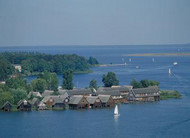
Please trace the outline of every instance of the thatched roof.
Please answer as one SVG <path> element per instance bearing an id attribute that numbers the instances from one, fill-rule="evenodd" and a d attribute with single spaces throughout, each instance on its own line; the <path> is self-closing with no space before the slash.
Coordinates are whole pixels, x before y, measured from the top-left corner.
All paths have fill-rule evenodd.
<path id="1" fill-rule="evenodd" d="M 71 96 L 69 103 L 70 104 L 79 104 L 80 100 L 81 101 L 83 97 L 82 95 L 73 95 L 75 96 Z"/>
<path id="2" fill-rule="evenodd" d="M 107 103 L 109 100 L 111 96 L 109 95 L 100 95 L 97 97 L 99 97 L 102 103 Z"/>
<path id="3" fill-rule="evenodd" d="M 96 100 L 98 97 L 99 96 L 89 96 L 85 99 L 91 104 L 94 104 Z"/>
<path id="4" fill-rule="evenodd" d="M 92 94 L 91 90 L 89 89 L 75 89 L 71 90 L 66 90 L 66 92 L 67 92 L 69 96 L 76 95 L 88 95 Z"/>
<path id="5" fill-rule="evenodd" d="M 133 89 L 133 91 L 135 94 L 139 94 L 148 93 L 146 94 L 151 93 L 158 93 L 159 91 L 159 90 L 158 86 L 150 86 L 146 88 L 139 88 Z"/>

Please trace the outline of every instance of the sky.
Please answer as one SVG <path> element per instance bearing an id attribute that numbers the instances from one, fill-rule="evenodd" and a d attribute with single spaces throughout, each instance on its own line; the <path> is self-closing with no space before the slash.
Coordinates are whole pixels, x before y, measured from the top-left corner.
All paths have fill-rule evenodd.
<path id="1" fill-rule="evenodd" d="M 0 46 L 29 46 L 64 45 L 134 45 L 157 44 L 179 44 L 190 43 L 190 0 L 0 0 Z"/>

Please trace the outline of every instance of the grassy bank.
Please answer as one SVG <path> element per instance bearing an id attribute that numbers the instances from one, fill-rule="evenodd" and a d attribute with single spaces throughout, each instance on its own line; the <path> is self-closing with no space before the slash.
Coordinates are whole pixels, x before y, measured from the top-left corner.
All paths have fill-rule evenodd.
<path id="1" fill-rule="evenodd" d="M 162 100 L 166 100 L 172 98 L 177 98 L 177 99 L 182 97 L 182 96 L 178 91 L 174 90 L 161 90 L 160 93 L 160 99 Z"/>

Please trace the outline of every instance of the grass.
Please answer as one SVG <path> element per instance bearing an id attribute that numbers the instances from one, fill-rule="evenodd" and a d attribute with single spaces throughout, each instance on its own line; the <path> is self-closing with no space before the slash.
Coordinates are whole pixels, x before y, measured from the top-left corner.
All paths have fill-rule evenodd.
<path id="1" fill-rule="evenodd" d="M 161 100 L 165 100 L 169 99 L 174 98 L 178 99 L 182 97 L 182 96 L 178 91 L 174 90 L 161 90 L 160 93 L 160 98 Z"/>

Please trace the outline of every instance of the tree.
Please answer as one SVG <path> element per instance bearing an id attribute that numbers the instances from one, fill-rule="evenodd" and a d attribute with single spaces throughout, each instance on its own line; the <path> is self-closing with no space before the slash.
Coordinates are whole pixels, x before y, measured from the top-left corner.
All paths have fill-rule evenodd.
<path id="1" fill-rule="evenodd" d="M 46 85 L 46 81 L 43 79 L 37 78 L 39 79 L 34 79 L 36 80 L 31 81 L 31 86 L 32 84 L 33 91 L 40 91 L 38 92 L 43 93 L 45 91 Z"/>
<path id="2" fill-rule="evenodd" d="M 68 70 L 64 72 L 63 77 L 63 81 L 62 88 L 64 89 L 68 89 L 69 90 L 73 89 L 74 84 L 73 83 L 73 71 L 72 70 Z"/>
<path id="3" fill-rule="evenodd" d="M 156 86 L 154 85 L 158 86 L 160 83 L 154 80 L 150 80 L 149 82 L 150 86 Z"/>
<path id="4" fill-rule="evenodd" d="M 102 83 L 103 82 L 105 87 L 110 87 L 114 85 L 119 85 L 119 79 L 118 81 L 114 72 L 108 72 L 108 73 L 103 75 L 102 79 Z"/>
<path id="5" fill-rule="evenodd" d="M 9 76 L 10 75 L 14 72 L 15 69 L 14 68 L 8 61 L 0 56 L 0 81 L 2 81 L 6 80 Z"/>
<path id="6" fill-rule="evenodd" d="M 140 82 L 143 88 L 145 88 L 149 86 L 150 84 L 148 80 L 144 79 L 145 80 L 141 80 Z"/>
<path id="7" fill-rule="evenodd" d="M 97 81 L 94 79 L 93 79 L 90 81 L 89 88 L 93 89 L 93 88 L 97 90 Z"/>
<path id="8" fill-rule="evenodd" d="M 44 79 L 46 82 L 46 89 L 51 90 L 57 91 L 59 80 L 59 79 L 56 73 L 52 73 L 45 71 L 45 72 L 40 74 L 38 77 L 39 78 Z"/>
<path id="9" fill-rule="evenodd" d="M 142 84 L 135 79 L 133 79 L 130 83 L 131 86 L 132 84 L 133 88 L 142 88 L 143 87 Z"/>
<path id="10" fill-rule="evenodd" d="M 14 99 L 12 95 L 10 94 L 12 93 L 7 92 L 3 92 L 1 93 L 0 94 L 0 107 L 2 107 L 5 102 L 8 101 L 13 104 L 14 103 Z"/>
<path id="11" fill-rule="evenodd" d="M 22 78 L 23 77 L 18 77 L 16 78 L 10 78 L 6 80 L 6 85 L 8 88 L 12 88 L 15 89 L 20 88 L 26 90 L 27 88 L 27 80 Z"/>
<path id="12" fill-rule="evenodd" d="M 13 96 L 14 100 L 14 104 L 16 105 L 20 100 L 27 99 L 27 92 L 24 90 L 19 88 L 17 89 L 11 89 L 10 91 Z"/>
<path id="13" fill-rule="evenodd" d="M 88 62 L 89 64 L 94 65 L 99 64 L 96 58 L 90 57 L 89 56 Z"/>

